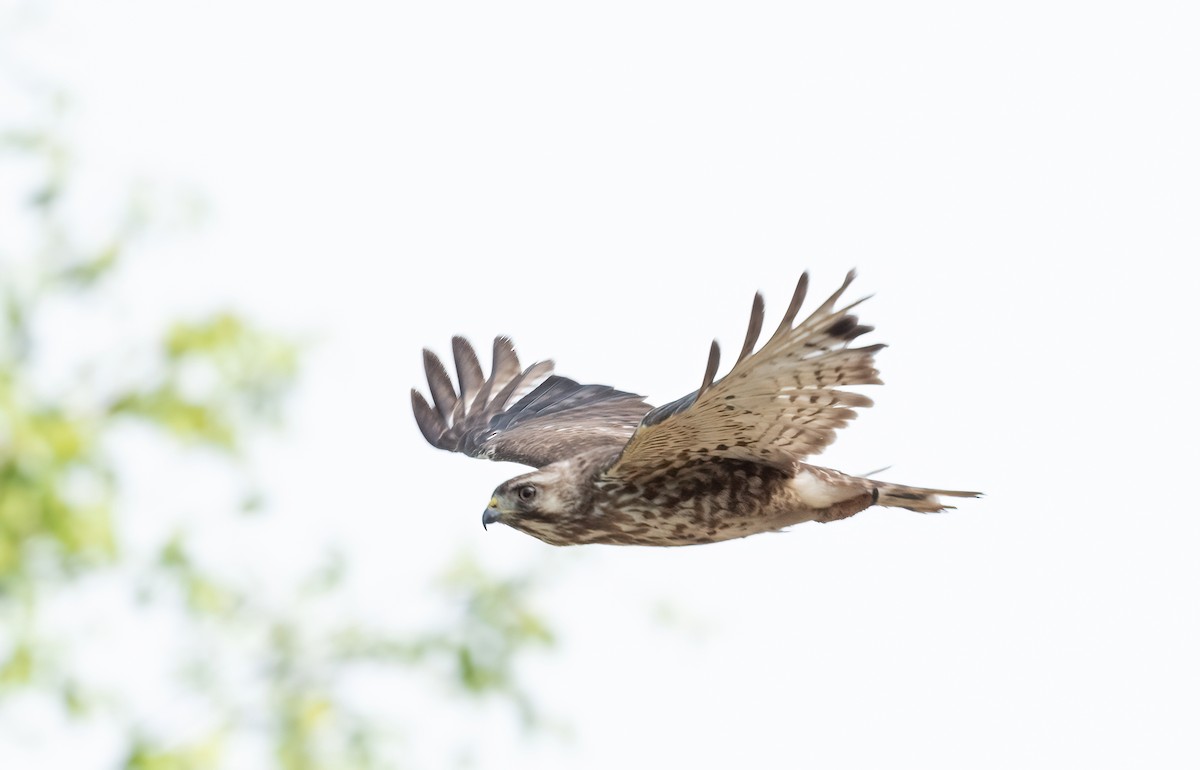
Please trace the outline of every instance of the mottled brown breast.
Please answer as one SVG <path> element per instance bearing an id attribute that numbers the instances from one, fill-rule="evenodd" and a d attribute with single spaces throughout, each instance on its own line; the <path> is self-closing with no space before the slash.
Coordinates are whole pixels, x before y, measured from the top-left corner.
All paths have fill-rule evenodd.
<path id="1" fill-rule="evenodd" d="M 784 471 L 752 463 L 708 458 L 690 462 L 682 468 L 636 481 L 608 478 L 601 473 L 592 481 L 591 505 L 572 514 L 545 522 L 528 522 L 527 532 L 547 542 L 558 544 L 596 543 L 671 546 L 708 543 L 744 536 L 762 531 L 774 512 L 774 503 L 781 497 L 790 477 Z"/>

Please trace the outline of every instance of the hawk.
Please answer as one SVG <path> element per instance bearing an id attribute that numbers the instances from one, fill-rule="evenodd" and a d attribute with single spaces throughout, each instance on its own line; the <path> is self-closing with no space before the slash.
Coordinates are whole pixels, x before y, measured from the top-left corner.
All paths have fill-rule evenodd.
<path id="1" fill-rule="evenodd" d="M 673 546 L 709 543 L 777 530 L 805 521 L 832 522 L 876 505 L 929 513 L 947 509 L 938 496 L 977 497 L 980 493 L 912 487 L 855 476 L 804 462 L 833 442 L 835 433 L 872 401 L 840 386 L 880 384 L 873 357 L 884 345 L 850 346 L 869 330 L 850 311 L 866 299 L 834 308 L 856 274 L 852 270 L 838 290 L 801 323 L 794 323 L 808 290 L 808 273 L 802 275 L 780 325 L 756 351 L 765 316 L 761 292 L 754 296 L 746 338 L 734 366 L 718 380 L 719 348 L 714 340 L 700 388 L 656 409 L 635 394 L 554 375 L 551 360 L 522 369 L 509 338 L 495 338 L 490 374 L 486 379 L 474 350 L 463 337 L 453 337 L 452 348 L 458 383 L 457 392 L 439 357 L 425 349 L 424 362 L 433 404 L 413 389 L 413 411 L 422 434 L 435 447 L 493 460 L 518 462 L 538 468 L 498 486 L 483 515 L 483 525 L 500 522 L 555 546 L 590 543 Z"/>

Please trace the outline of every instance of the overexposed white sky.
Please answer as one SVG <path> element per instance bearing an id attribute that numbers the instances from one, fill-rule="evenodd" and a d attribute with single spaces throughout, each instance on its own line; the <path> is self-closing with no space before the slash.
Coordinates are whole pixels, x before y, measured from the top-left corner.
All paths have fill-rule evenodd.
<path id="1" fill-rule="evenodd" d="M 876 293 L 860 314 L 887 344 L 875 403 L 819 461 L 856 473 L 892 464 L 884 479 L 988 493 L 941 517 L 878 509 L 832 525 L 677 551 L 595 547 L 553 554 L 555 583 L 541 607 L 562 629 L 560 648 L 527 669 L 534 691 L 575 738 L 528 747 L 489 712 L 427 726 L 430 734 L 478 742 L 485 767 L 564 767 L 1196 767 L 1200 684 L 1200 507 L 1193 497 L 1197 426 L 1194 300 L 1200 251 L 1200 14 L 1191 3 L 414 3 L 116 2 L 56 4 L 17 38 L 17 57 L 68 86 L 85 198 L 99 211 L 130 183 L 152 179 L 202 190 L 211 210 L 200 236 L 154 242 L 122 276 L 123 316 L 132 325 L 228 303 L 315 341 L 290 430 L 260 460 L 277 517 L 294 521 L 299 555 L 332 541 L 347 544 L 360 602 L 401 617 L 419 602 L 429 575 L 465 545 L 499 568 L 541 561 L 550 547 L 502 527 L 483 533 L 478 517 L 494 486 L 520 470 L 435 451 L 423 442 L 410 416 L 408 388 L 423 385 L 419 349 L 448 353 L 450 335 L 462 333 L 484 348 L 495 333 L 512 336 L 524 361 L 553 357 L 561 374 L 670 400 L 697 387 L 711 338 L 737 349 L 754 290 L 764 290 L 771 325 L 803 269 L 812 271 L 816 299 L 857 266 L 855 293 Z M 686 617 L 683 630 L 656 628 L 651 609 L 665 602 Z"/>

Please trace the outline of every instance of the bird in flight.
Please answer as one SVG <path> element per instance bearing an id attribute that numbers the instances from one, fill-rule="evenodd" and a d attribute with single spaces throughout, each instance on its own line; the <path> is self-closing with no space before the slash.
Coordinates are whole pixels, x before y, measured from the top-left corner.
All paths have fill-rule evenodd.
<path id="1" fill-rule="evenodd" d="M 654 408 L 635 394 L 554 375 L 551 360 L 522 369 L 509 338 L 495 338 L 490 374 L 486 379 L 474 350 L 463 337 L 452 338 L 452 349 L 459 387 L 457 392 L 442 362 L 427 349 L 423 356 L 433 404 L 413 389 L 413 411 L 422 434 L 435 447 L 493 460 L 518 462 L 538 468 L 498 486 L 483 515 L 483 525 L 500 522 L 555 546 L 590 543 L 673 546 L 709 543 L 777 530 L 806 521 L 828 522 L 843 519 L 874 505 L 934 513 L 949 508 L 938 497 L 977 497 L 980 493 L 905 486 L 852 475 L 804 462 L 834 441 L 834 433 L 872 400 L 839 387 L 880 383 L 873 356 L 884 344 L 850 347 L 854 340 L 872 330 L 850 313 L 863 299 L 836 310 L 836 304 L 855 276 L 851 270 L 841 287 L 802 322 L 794 323 L 808 290 L 808 273 L 802 275 L 778 329 L 755 351 L 765 317 L 762 294 L 755 294 L 744 344 L 732 369 L 718 380 L 719 348 L 714 340 L 701 387 L 676 401 Z"/>

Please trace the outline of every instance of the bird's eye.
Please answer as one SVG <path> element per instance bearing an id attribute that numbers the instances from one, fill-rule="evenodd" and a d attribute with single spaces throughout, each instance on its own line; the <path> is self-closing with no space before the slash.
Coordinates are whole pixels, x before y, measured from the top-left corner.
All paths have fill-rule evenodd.
<path id="1" fill-rule="evenodd" d="M 531 485 L 523 485 L 518 490 L 518 496 L 521 501 L 526 502 L 532 501 L 536 495 L 536 488 Z"/>

